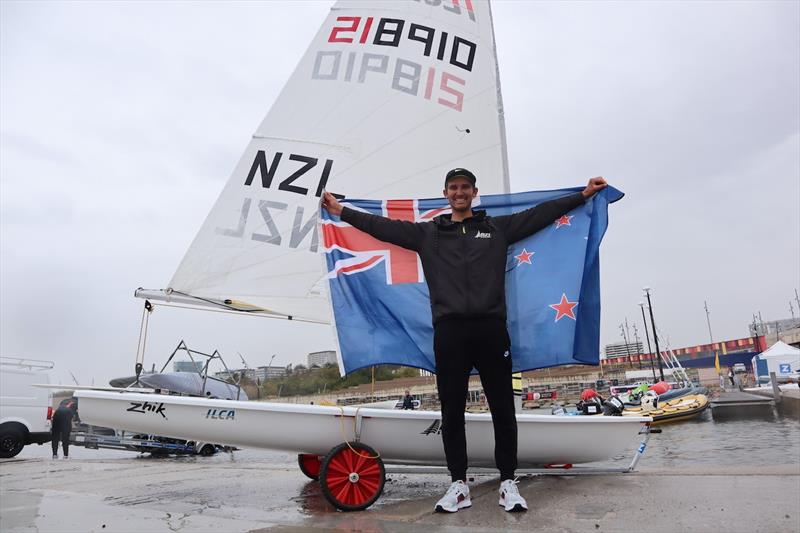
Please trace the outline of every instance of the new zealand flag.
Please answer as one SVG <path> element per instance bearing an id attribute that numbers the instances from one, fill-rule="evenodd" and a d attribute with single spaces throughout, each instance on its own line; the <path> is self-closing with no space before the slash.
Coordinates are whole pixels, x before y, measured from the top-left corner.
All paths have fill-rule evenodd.
<path id="1" fill-rule="evenodd" d="M 507 323 L 512 343 L 513 369 L 519 371 L 568 364 L 598 364 L 600 319 L 599 246 L 608 224 L 608 205 L 622 198 L 623 193 L 608 186 L 588 201 L 535 234 L 510 246 L 507 253 L 506 279 Z M 330 295 L 339 347 L 340 367 L 346 373 L 377 364 L 395 364 L 421 368 L 435 372 L 432 318 L 428 290 L 418 255 L 412 251 L 377 240 L 321 209 L 321 226 L 329 279 Z M 437 215 L 449 212 L 446 199 L 418 200 L 346 200 L 348 207 L 391 218 L 428 224 Z M 486 210 L 489 216 L 506 215 L 532 207 L 542 202 L 582 190 L 571 188 L 551 191 L 538 191 L 479 197 L 473 204 L 474 208 Z"/>

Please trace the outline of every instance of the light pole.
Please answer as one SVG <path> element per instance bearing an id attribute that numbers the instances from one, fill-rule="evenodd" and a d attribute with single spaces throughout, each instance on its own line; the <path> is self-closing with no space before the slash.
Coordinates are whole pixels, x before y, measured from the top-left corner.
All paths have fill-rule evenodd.
<path id="1" fill-rule="evenodd" d="M 710 341 L 712 345 L 712 350 L 713 348 L 713 342 L 714 344 L 713 337 L 710 322 L 710 313 L 708 309 L 707 302 L 708 301 L 704 301 L 704 307 L 706 315 L 707 320 L 707 324 L 709 333 Z"/>
<path id="2" fill-rule="evenodd" d="M 641 345 L 636 324 L 634 322 L 633 327 L 634 333 L 635 345 L 637 349 L 637 354 L 638 366 L 640 370 L 642 369 L 641 354 Z"/>
<path id="3" fill-rule="evenodd" d="M 713 336 L 711 327 L 710 322 L 710 313 L 708 308 L 707 301 L 704 300 L 704 307 L 706 315 L 710 341 L 710 345 L 715 358 L 715 365 L 718 366 L 718 358 L 716 349 L 714 346 Z M 721 369 L 718 369 L 719 374 L 720 378 L 721 388 L 724 388 L 724 380 L 722 377 Z"/>
<path id="4" fill-rule="evenodd" d="M 625 327 L 627 334 L 627 338 L 629 339 L 631 338 L 630 331 L 628 323 L 627 317 L 625 317 Z M 639 358 L 639 368 L 641 368 L 641 362 Z"/>
<path id="5" fill-rule="evenodd" d="M 798 306 L 798 310 L 800 311 L 800 295 L 798 295 L 798 290 L 796 289 L 794 290 L 795 294 L 795 300 Z"/>
<path id="6" fill-rule="evenodd" d="M 760 353 L 761 349 L 759 338 L 758 326 L 755 314 L 753 314 L 753 320 L 752 325 L 753 337 L 752 335 L 754 350 Z"/>
<path id="7" fill-rule="evenodd" d="M 641 309 L 643 321 L 645 329 L 648 351 L 650 357 L 650 361 L 651 367 L 653 374 L 654 382 L 657 381 L 657 378 L 653 359 L 651 346 L 649 336 L 646 317 L 645 318 L 644 308 L 646 304 L 644 302 L 640 302 L 639 305 Z"/>
<path id="8" fill-rule="evenodd" d="M 628 362 L 630 367 L 633 368 L 632 360 L 629 348 L 629 345 L 625 330 L 623 324 L 620 324 L 619 328 L 620 326 L 621 336 L 622 336 L 624 341 L 627 354 L 627 356 Z"/>
<path id="9" fill-rule="evenodd" d="M 662 381 L 665 381 L 659 346 L 657 331 L 656 326 L 654 321 L 654 317 L 650 295 L 650 287 L 644 287 L 643 289 L 645 293 L 647 298 L 650 317 L 652 327 L 654 335 L 654 340 L 656 351 L 656 355 L 658 363 L 659 370 L 659 374 Z"/>
<path id="10" fill-rule="evenodd" d="M 265 378 L 264 379 L 266 385 L 266 381 L 270 379 L 271 371 L 270 373 L 271 367 L 271 365 L 273 361 L 277 354 L 273 354 L 271 357 L 267 366 Z M 259 400 L 261 391 L 259 385 Z"/>

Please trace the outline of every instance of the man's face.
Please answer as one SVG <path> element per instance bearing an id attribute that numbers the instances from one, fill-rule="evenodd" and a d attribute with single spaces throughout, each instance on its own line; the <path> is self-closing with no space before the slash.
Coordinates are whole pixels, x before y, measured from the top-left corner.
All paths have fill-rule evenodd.
<path id="1" fill-rule="evenodd" d="M 477 187 L 473 187 L 472 183 L 465 177 L 456 177 L 448 181 L 443 193 L 453 211 L 462 212 L 471 209 L 472 200 L 477 196 L 478 192 Z"/>

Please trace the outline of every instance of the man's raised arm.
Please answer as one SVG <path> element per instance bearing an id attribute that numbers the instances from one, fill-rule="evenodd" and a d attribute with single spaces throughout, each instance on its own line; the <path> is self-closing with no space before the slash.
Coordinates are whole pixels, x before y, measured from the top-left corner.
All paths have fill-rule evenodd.
<path id="1" fill-rule="evenodd" d="M 330 214 L 338 216 L 344 221 L 380 240 L 411 250 L 418 251 L 423 237 L 423 229 L 420 224 L 405 221 L 395 220 L 359 211 L 342 206 L 331 193 L 325 192 L 322 197 L 322 205 Z"/>
<path id="2" fill-rule="evenodd" d="M 563 215 L 582 204 L 593 195 L 606 187 L 607 183 L 603 177 L 595 177 L 590 179 L 585 189 L 581 192 L 568 195 L 541 203 L 529 209 L 507 216 L 495 217 L 498 222 L 505 225 L 509 243 L 516 242 L 536 232 L 550 224 Z"/>

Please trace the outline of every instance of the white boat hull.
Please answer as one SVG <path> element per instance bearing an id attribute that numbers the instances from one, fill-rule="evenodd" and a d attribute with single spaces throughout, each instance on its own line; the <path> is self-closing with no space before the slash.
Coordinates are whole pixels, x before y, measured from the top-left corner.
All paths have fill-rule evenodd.
<path id="1" fill-rule="evenodd" d="M 411 411 L 222 400 L 175 396 L 97 391 L 78 391 L 79 413 L 82 421 L 90 424 L 170 437 L 245 447 L 324 455 L 337 445 L 355 439 L 357 418 L 361 419 L 360 440 L 377 450 L 386 463 L 444 465 L 445 461 L 440 435 L 441 414 L 437 411 Z M 582 417 L 518 414 L 519 449 L 518 456 L 520 468 L 554 464 L 578 464 L 605 460 L 633 449 L 642 424 L 653 420 L 648 417 Z M 465 414 L 470 464 L 474 466 L 494 466 L 494 436 L 490 414 Z"/>

